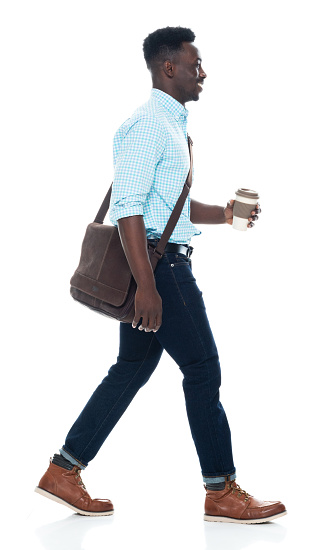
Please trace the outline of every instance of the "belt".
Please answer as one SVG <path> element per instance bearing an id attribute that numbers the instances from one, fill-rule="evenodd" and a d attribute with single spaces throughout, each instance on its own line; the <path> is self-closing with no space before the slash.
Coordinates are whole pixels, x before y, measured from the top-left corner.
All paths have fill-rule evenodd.
<path id="1" fill-rule="evenodd" d="M 173 243 L 167 243 L 164 252 L 182 254 L 187 255 L 185 256 L 190 257 L 193 251 L 193 247 L 189 246 L 189 245 Z M 158 241 L 151 240 L 147 241 L 152 244 L 155 247 Z"/>

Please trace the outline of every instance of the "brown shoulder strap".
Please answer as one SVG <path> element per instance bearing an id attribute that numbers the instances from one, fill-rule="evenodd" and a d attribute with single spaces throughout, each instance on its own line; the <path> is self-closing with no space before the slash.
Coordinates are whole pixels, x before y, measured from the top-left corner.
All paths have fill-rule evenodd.
<path id="1" fill-rule="evenodd" d="M 188 142 L 190 158 L 190 169 L 183 187 L 183 189 L 177 201 L 166 225 L 163 233 L 155 249 L 155 253 L 161 257 L 168 242 L 173 232 L 178 221 L 185 203 L 187 197 L 190 191 L 192 184 L 193 162 L 193 152 L 192 148 L 193 144 L 192 140 L 188 134 Z"/>
<path id="2" fill-rule="evenodd" d="M 109 208 L 111 195 L 112 189 L 112 183 L 105 197 L 97 214 L 94 220 L 94 223 L 97 223 L 102 224 L 107 213 Z"/>
<path id="3" fill-rule="evenodd" d="M 188 134 L 188 142 L 190 158 L 190 169 L 183 187 L 183 189 L 179 197 L 167 223 L 163 233 L 155 249 L 156 257 L 162 257 L 165 247 L 171 236 L 180 216 L 186 199 L 189 193 L 192 184 L 193 162 L 193 150 L 192 152 L 193 141 Z M 112 189 L 112 183 L 95 218 L 94 223 L 98 223 L 102 224 L 109 208 Z"/>

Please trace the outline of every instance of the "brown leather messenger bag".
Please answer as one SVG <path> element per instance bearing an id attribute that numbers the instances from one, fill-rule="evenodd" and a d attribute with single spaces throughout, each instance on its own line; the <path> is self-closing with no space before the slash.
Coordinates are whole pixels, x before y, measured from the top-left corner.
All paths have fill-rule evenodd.
<path id="1" fill-rule="evenodd" d="M 109 189 L 93 223 L 88 224 L 82 246 L 79 264 L 70 281 L 70 294 L 77 301 L 93 310 L 106 316 L 127 323 L 131 323 L 134 317 L 134 300 L 137 287 L 124 252 L 117 227 L 103 224 L 104 219 L 108 211 L 109 207 L 112 188 L 112 183 Z M 190 158 L 190 168 L 182 191 L 172 212 L 160 239 L 155 248 L 148 243 L 148 253 L 154 271 L 159 260 L 163 255 L 166 246 L 179 218 L 192 184 L 193 155 L 192 150 L 193 143 L 189 135 L 188 142 Z"/>

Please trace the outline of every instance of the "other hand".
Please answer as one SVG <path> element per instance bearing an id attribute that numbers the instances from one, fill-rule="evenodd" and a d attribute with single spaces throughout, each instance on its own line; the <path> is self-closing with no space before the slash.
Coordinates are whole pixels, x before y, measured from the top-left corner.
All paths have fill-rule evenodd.
<path id="1" fill-rule="evenodd" d="M 142 288 L 138 287 L 135 296 L 135 315 L 131 327 L 136 328 L 141 318 L 142 320 L 138 330 L 145 330 L 145 332 L 157 332 L 162 323 L 162 300 L 156 288 Z"/>
<path id="2" fill-rule="evenodd" d="M 225 215 L 226 223 L 232 225 L 233 221 L 233 209 L 235 200 L 230 200 L 227 204 L 226 208 L 224 210 Z M 258 219 L 258 215 L 256 215 L 261 213 L 260 204 L 259 206 L 258 202 L 254 210 L 252 210 L 250 219 L 249 217 L 247 227 L 251 229 L 254 225 L 253 221 L 259 220 Z"/>

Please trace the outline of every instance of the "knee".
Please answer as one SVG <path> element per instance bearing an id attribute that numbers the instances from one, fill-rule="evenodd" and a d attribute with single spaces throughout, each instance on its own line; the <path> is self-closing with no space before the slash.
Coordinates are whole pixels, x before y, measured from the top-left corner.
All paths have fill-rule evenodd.
<path id="1" fill-rule="evenodd" d="M 113 364 L 109 369 L 107 374 L 102 382 L 110 382 L 114 383 L 121 382 L 126 382 L 134 377 L 136 370 L 136 365 L 129 361 L 122 361 L 118 359 L 117 363 Z"/>
<path id="2" fill-rule="evenodd" d="M 202 384 L 200 385 L 209 384 L 210 390 L 214 392 L 218 390 L 221 384 L 221 372 L 219 358 L 217 352 L 209 357 L 204 358 L 200 361 L 189 364 L 185 366 L 181 366 L 180 369 L 184 377 L 183 384 L 196 385 Z"/>
<path id="3" fill-rule="evenodd" d="M 138 387 L 142 387 L 149 379 L 157 364 L 149 365 L 150 368 L 146 365 L 131 361 L 121 360 L 118 359 L 117 363 L 111 366 L 106 377 L 103 379 L 102 384 L 125 385 L 134 382 Z"/>

